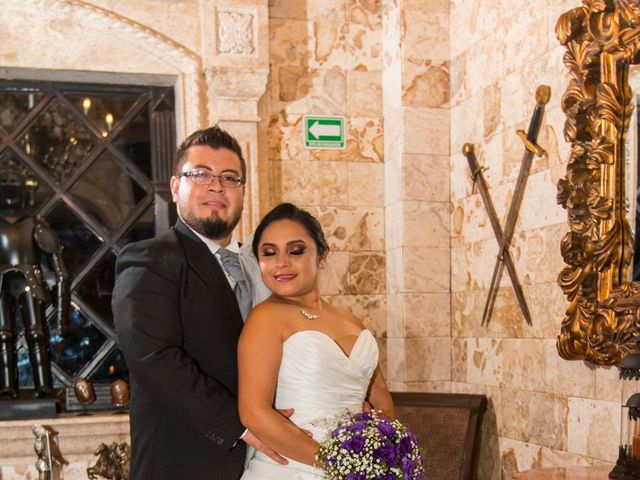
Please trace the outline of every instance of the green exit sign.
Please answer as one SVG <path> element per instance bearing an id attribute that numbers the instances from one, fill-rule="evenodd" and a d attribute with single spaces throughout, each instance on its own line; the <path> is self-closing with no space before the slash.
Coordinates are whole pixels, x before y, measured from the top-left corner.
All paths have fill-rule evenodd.
<path id="1" fill-rule="evenodd" d="M 306 115 L 304 118 L 304 136 L 305 148 L 310 149 L 344 149 L 346 145 L 345 117 L 321 116 Z"/>

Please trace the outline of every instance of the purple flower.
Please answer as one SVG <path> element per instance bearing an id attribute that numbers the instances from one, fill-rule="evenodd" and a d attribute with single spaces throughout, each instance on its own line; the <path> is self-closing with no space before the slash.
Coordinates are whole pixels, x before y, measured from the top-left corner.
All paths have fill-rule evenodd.
<path id="1" fill-rule="evenodd" d="M 387 464 L 391 464 L 395 458 L 395 450 L 394 446 L 390 444 L 386 444 L 376 449 L 373 453 L 374 459 L 383 461 Z"/>
<path id="2" fill-rule="evenodd" d="M 360 453 L 364 447 L 365 441 L 364 437 L 361 435 L 355 435 L 355 436 L 344 441 L 340 446 L 340 447 L 345 449 L 352 453 Z"/>
<path id="3" fill-rule="evenodd" d="M 400 466 L 402 467 L 404 476 L 404 480 L 408 480 L 412 479 L 414 470 L 415 468 L 415 464 L 411 459 L 407 457 L 403 457 L 400 462 Z"/>
<path id="4" fill-rule="evenodd" d="M 362 419 L 361 421 L 347 427 L 346 426 L 347 431 L 352 432 L 361 432 L 365 427 L 365 423 Z"/>
<path id="5" fill-rule="evenodd" d="M 375 478 L 374 480 L 395 480 L 396 478 L 394 474 L 390 473 L 385 473 Z"/>
<path id="6" fill-rule="evenodd" d="M 392 438 L 393 436 L 396 432 L 395 428 L 387 422 L 383 421 L 377 425 L 378 430 L 380 433 L 388 438 Z"/>
<path id="7" fill-rule="evenodd" d="M 412 450 L 412 444 L 411 440 L 407 437 L 403 437 L 398 444 L 396 448 L 398 456 L 403 456 L 409 454 Z"/>
<path id="8" fill-rule="evenodd" d="M 348 474 L 347 479 L 348 480 L 367 480 L 364 472 L 356 472 L 358 473 L 354 473 Z"/>

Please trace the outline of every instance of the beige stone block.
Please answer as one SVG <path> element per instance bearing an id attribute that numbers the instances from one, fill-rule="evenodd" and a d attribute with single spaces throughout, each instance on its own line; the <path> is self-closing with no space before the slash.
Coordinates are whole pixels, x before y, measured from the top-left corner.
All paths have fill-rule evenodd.
<path id="1" fill-rule="evenodd" d="M 324 162 L 292 161 L 282 165 L 282 190 L 283 200 L 305 205 L 348 205 L 348 186 L 347 165 L 343 162 Z"/>
<path id="2" fill-rule="evenodd" d="M 337 295 L 326 298 L 333 304 L 337 305 L 346 309 L 362 320 L 366 328 L 370 330 L 376 337 L 387 338 L 387 320 L 386 307 L 387 303 L 385 295 Z"/>
<path id="3" fill-rule="evenodd" d="M 348 163 L 348 172 L 349 178 L 348 183 L 349 205 L 357 206 L 384 207 L 384 177 L 385 165 L 378 163 Z"/>
<path id="4" fill-rule="evenodd" d="M 384 181 L 385 189 L 385 205 L 387 206 L 404 201 L 404 188 L 402 162 L 401 163 L 402 153 L 399 151 L 392 151 L 387 147 L 385 147 L 385 177 Z M 394 160 L 393 155 L 398 155 Z"/>
<path id="5" fill-rule="evenodd" d="M 520 212 L 520 222 L 522 230 L 527 230 L 566 222 L 566 211 L 556 204 L 557 187 L 556 182 L 552 181 L 551 176 L 549 171 L 544 171 L 530 176 Z"/>
<path id="6" fill-rule="evenodd" d="M 468 74 L 467 67 L 467 53 L 463 52 L 451 60 L 449 72 L 450 80 L 450 105 L 458 105 L 468 97 L 469 93 L 468 82 L 467 78 Z"/>
<path id="7" fill-rule="evenodd" d="M 345 101 L 346 87 L 345 73 L 340 67 L 334 67 L 327 69 L 308 69 L 298 65 L 286 65 L 272 69 L 272 106 L 276 109 L 285 109 L 287 113 L 300 115 L 312 112 L 317 114 L 334 115 L 344 115 L 346 105 Z"/>
<path id="8" fill-rule="evenodd" d="M 450 249 L 417 247 L 403 247 L 404 277 L 405 292 L 415 292 L 446 293 L 450 291 Z"/>
<path id="9" fill-rule="evenodd" d="M 503 344 L 506 340 L 487 338 L 467 339 L 466 369 L 467 375 L 467 381 L 474 384 L 500 386 L 503 376 L 503 365 L 506 360 L 503 350 Z"/>
<path id="10" fill-rule="evenodd" d="M 557 282 L 558 275 L 566 265 L 561 255 L 560 245 L 563 237 L 570 229 L 565 222 L 520 232 L 516 234 L 512 243 L 512 250 L 514 257 L 518 259 L 516 267 L 521 276 L 521 281 L 525 284 L 532 284 Z"/>
<path id="11" fill-rule="evenodd" d="M 616 460 L 618 452 L 617 446 L 620 438 L 620 426 L 621 410 L 620 403 L 571 397 L 568 401 L 568 438 L 567 451 L 611 462 Z"/>
<path id="12" fill-rule="evenodd" d="M 409 200 L 439 202 L 448 202 L 450 198 L 450 160 L 448 156 L 428 155 L 417 155 L 407 154 L 403 156 L 404 162 L 404 183 L 405 199 Z"/>
<path id="13" fill-rule="evenodd" d="M 378 70 L 370 71 L 356 69 L 346 73 L 347 81 L 347 101 L 346 110 L 349 115 L 356 116 L 382 116 L 382 72 Z"/>
<path id="14" fill-rule="evenodd" d="M 502 403 L 503 414 L 501 435 L 514 439 L 560 450 L 565 450 L 567 445 L 567 422 L 569 411 L 568 398 L 543 393 L 505 389 L 503 396 L 509 400 Z"/>
<path id="15" fill-rule="evenodd" d="M 309 67 L 314 68 L 330 68 L 337 67 L 343 69 L 345 64 L 344 57 L 344 51 L 340 41 L 342 25 L 331 22 L 319 21 L 313 23 L 313 33 L 312 42 L 310 46 L 312 53 L 309 63 Z"/>
<path id="16" fill-rule="evenodd" d="M 391 249 L 400 248 L 404 245 L 404 227 L 403 223 L 405 207 L 404 202 L 398 201 L 386 205 L 385 212 L 385 239 L 387 248 Z M 402 269 L 402 266 L 398 266 L 397 269 Z"/>
<path id="17" fill-rule="evenodd" d="M 408 201 L 403 204 L 404 216 L 404 246 L 421 247 L 449 248 L 450 242 L 450 212 L 449 203 Z"/>
<path id="18" fill-rule="evenodd" d="M 463 338 L 452 338 L 452 381 L 454 382 L 467 383 L 467 366 L 468 360 L 467 353 L 468 355 L 467 339 Z"/>
<path id="19" fill-rule="evenodd" d="M 403 38 L 403 55 L 409 59 L 428 59 L 434 61 L 448 61 L 450 58 L 449 43 L 449 16 L 448 12 L 435 12 L 430 9 L 423 7 L 415 8 L 408 7 L 404 9 L 403 14 L 404 33 Z"/>
<path id="20" fill-rule="evenodd" d="M 419 108 L 413 107 L 406 107 L 404 110 L 404 136 L 403 140 L 405 149 L 404 153 L 413 154 L 449 155 L 449 136 L 450 114 L 448 109 Z"/>
<path id="21" fill-rule="evenodd" d="M 555 339 L 549 339 L 547 340 L 536 340 L 543 345 L 544 358 L 543 369 L 544 380 L 549 392 L 564 396 L 577 396 L 585 398 L 595 398 L 596 377 L 595 373 L 597 369 L 593 366 L 581 361 L 573 361 L 562 359 L 558 353 Z"/>
<path id="22" fill-rule="evenodd" d="M 387 338 L 387 378 L 389 382 L 396 382 L 405 383 L 405 369 L 406 365 L 405 356 L 406 349 L 405 348 L 405 338 Z M 393 390 L 399 391 L 397 387 L 394 387 Z"/>
<path id="23" fill-rule="evenodd" d="M 457 145 L 452 142 L 452 147 L 450 167 L 451 170 L 450 181 L 451 201 L 461 201 L 476 191 L 473 190 L 473 182 L 470 173 L 466 157 L 462 153 L 462 145 Z"/>
<path id="24" fill-rule="evenodd" d="M 388 337 L 401 338 L 405 338 L 405 330 L 404 299 L 404 295 L 400 293 L 387 294 L 387 319 Z"/>
<path id="25" fill-rule="evenodd" d="M 349 267 L 349 252 L 343 251 L 330 251 L 327 263 L 327 268 L 320 273 L 320 289 L 323 295 L 336 295 L 345 291 Z"/>
<path id="26" fill-rule="evenodd" d="M 340 154 L 339 158 L 352 162 L 382 162 L 384 158 L 384 142 L 383 119 L 380 117 L 349 117 L 347 120 L 347 148 Z"/>
<path id="27" fill-rule="evenodd" d="M 403 248 L 399 247 L 386 250 L 387 260 L 387 292 L 390 294 L 395 294 L 405 291 L 405 283 L 404 252 Z"/>
<path id="28" fill-rule="evenodd" d="M 477 150 L 481 133 L 484 129 L 483 120 L 483 116 L 479 113 L 483 110 L 482 95 L 478 94 L 473 94 L 461 102 L 451 107 L 449 111 L 450 119 L 447 123 L 447 128 L 450 124 L 450 148 L 452 155 L 462 151 L 464 143 L 471 143 L 475 144 Z M 468 167 L 465 159 L 463 156 L 463 163 L 465 175 L 468 176 Z M 451 179 L 454 181 L 455 177 Z M 431 125 L 431 123 L 426 124 Z"/>
<path id="29" fill-rule="evenodd" d="M 515 460 L 516 471 L 521 472 L 534 468 L 544 468 L 561 467 L 569 465 L 574 466 L 588 466 L 593 464 L 593 459 L 538 445 L 524 442 L 505 437 L 500 437 L 500 443 L 501 457 L 508 456 Z"/>
<path id="30" fill-rule="evenodd" d="M 623 398 L 625 401 L 627 397 L 622 395 L 622 382 L 619 376 L 620 370 L 613 366 L 597 366 L 594 371 L 595 381 L 595 399 L 616 402 L 622 404 Z"/>
<path id="31" fill-rule="evenodd" d="M 450 295 L 447 293 L 408 293 L 402 295 L 402 299 L 404 308 L 404 314 L 405 336 L 410 338 L 429 337 L 444 337 L 450 335 Z"/>
<path id="32" fill-rule="evenodd" d="M 343 208 L 333 207 L 319 207 L 313 211 L 322 226 L 331 251 L 342 250 L 358 251 L 367 250 L 384 250 L 384 210 L 380 208 L 348 207 Z"/>
<path id="33" fill-rule="evenodd" d="M 502 424 L 502 407 L 503 397 L 501 388 L 494 386 L 452 381 L 452 393 L 473 394 L 479 394 L 487 396 L 487 409 L 483 417 L 481 426 L 482 438 L 492 435 L 497 436 Z"/>
<path id="34" fill-rule="evenodd" d="M 550 378 L 546 378 L 545 365 L 545 355 L 548 353 L 543 342 L 538 339 L 505 338 L 502 342 L 502 373 L 500 381 L 506 388 L 533 391 L 553 393 L 547 383 L 553 383 L 553 373 L 549 373 Z"/>
<path id="35" fill-rule="evenodd" d="M 484 88 L 483 108 L 484 130 L 484 136 L 485 140 L 488 139 L 495 134 L 501 121 L 500 102 L 501 91 L 498 84 L 496 83 Z"/>
<path id="36" fill-rule="evenodd" d="M 344 292 L 348 294 L 375 294 L 386 293 L 386 283 L 385 256 L 384 252 L 351 252 L 349 270 Z"/>
<path id="37" fill-rule="evenodd" d="M 448 62 L 436 63 L 429 60 L 416 60 L 414 61 L 406 61 L 403 65 L 403 96 L 402 101 L 403 105 L 414 107 L 439 108 L 444 108 L 449 105 L 450 97 L 450 79 Z"/>
<path id="38" fill-rule="evenodd" d="M 349 22 L 366 25 L 370 28 L 375 29 L 379 29 L 382 24 L 382 0 L 347 0 L 346 6 L 347 10 L 347 17 Z"/>
<path id="39" fill-rule="evenodd" d="M 298 20 L 271 18 L 269 22 L 269 52 L 270 62 L 272 66 L 294 65 L 299 66 L 303 69 L 308 66 L 312 53 L 310 49 L 310 40 L 312 36 L 312 24 L 304 19 Z"/>
<path id="40" fill-rule="evenodd" d="M 317 21 L 336 23 L 344 23 L 346 16 L 344 0 L 330 0 L 320 3 L 312 1 L 288 0 L 273 0 L 269 2 L 269 15 L 271 19 L 276 18 Z"/>
<path id="41" fill-rule="evenodd" d="M 447 381 L 435 381 L 415 382 L 411 382 L 407 381 L 405 385 L 406 385 L 406 391 L 411 392 L 418 392 L 441 393 L 450 393 L 451 389 L 451 382 Z"/>
<path id="42" fill-rule="evenodd" d="M 406 356 L 406 365 L 405 369 L 407 382 L 442 381 L 451 381 L 451 339 L 448 337 L 435 337 L 433 338 L 409 338 L 405 339 Z"/>
<path id="43" fill-rule="evenodd" d="M 344 68 L 347 70 L 365 69 L 369 71 L 381 71 L 383 67 L 383 36 L 381 28 L 373 28 L 357 23 L 352 22 L 341 26 L 341 40 L 344 44 L 340 59 L 344 62 Z"/>

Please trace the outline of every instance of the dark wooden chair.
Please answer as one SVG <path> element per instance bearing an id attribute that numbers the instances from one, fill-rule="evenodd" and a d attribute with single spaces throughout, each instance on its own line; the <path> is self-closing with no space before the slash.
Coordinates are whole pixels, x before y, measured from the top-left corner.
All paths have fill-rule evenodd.
<path id="1" fill-rule="evenodd" d="M 396 417 L 415 434 L 423 450 L 423 459 L 425 467 L 425 480 L 472 480 L 473 478 L 479 444 L 479 435 L 483 415 L 487 407 L 486 395 L 435 393 L 407 393 L 393 392 L 392 396 L 394 400 Z"/>

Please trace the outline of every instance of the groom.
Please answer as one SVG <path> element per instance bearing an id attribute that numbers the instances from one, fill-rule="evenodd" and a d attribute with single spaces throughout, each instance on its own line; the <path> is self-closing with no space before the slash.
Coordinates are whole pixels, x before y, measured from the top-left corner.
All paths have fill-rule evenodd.
<path id="1" fill-rule="evenodd" d="M 168 233 L 158 237 L 127 245 L 118 257 L 113 298 L 113 308 L 118 339 L 129 369 L 132 390 L 131 413 L 131 439 L 132 443 L 131 480 L 218 479 L 236 479 L 242 474 L 247 443 L 264 452 L 280 463 L 287 462 L 244 429 L 238 416 L 236 346 L 243 322 L 251 306 L 251 294 L 237 264 L 238 243 L 231 234 L 242 214 L 246 167 L 239 144 L 231 135 L 216 126 L 195 132 L 184 141 L 177 151 L 170 186 L 180 219 Z"/>

